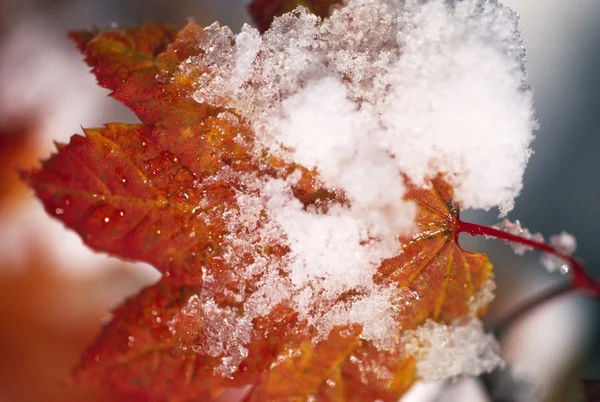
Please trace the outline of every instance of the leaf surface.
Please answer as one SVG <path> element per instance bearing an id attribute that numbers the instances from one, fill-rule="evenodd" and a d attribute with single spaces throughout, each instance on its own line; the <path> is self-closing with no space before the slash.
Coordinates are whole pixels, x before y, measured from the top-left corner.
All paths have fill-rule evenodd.
<path id="1" fill-rule="evenodd" d="M 491 275 L 491 265 L 485 255 L 467 252 L 461 249 L 457 242 L 457 210 L 451 202 L 452 189 L 440 178 L 433 180 L 431 189 L 423 189 L 410 184 L 406 197 L 418 203 L 416 222 L 419 229 L 417 234 L 411 238 L 402 238 L 403 251 L 399 256 L 383 261 L 376 275 L 376 280 L 380 282 L 390 282 L 399 288 L 408 289 L 418 296 L 397 312 L 396 319 L 403 330 L 413 329 L 428 319 L 449 323 L 468 315 L 473 306 L 470 302 Z M 352 328 L 343 328 L 349 336 L 341 338 L 334 333 L 324 342 L 313 347 L 297 345 L 291 359 L 265 373 L 262 380 L 252 393 L 249 401 L 301 399 L 306 397 L 305 390 L 310 390 L 309 395 L 317 395 L 320 400 L 343 401 L 357 401 L 372 400 L 397 401 L 416 379 L 414 358 L 405 354 L 401 347 L 389 350 L 379 350 L 370 343 L 352 335 Z M 302 379 L 308 371 L 311 380 L 319 384 L 318 388 L 310 384 L 295 388 L 286 383 L 285 378 Z M 322 359 L 330 364 L 320 372 L 314 372 L 310 368 L 322 366 Z M 334 356 L 328 355 L 321 350 L 333 351 Z"/>
<path id="2" fill-rule="evenodd" d="M 77 32 L 72 34 L 101 85 L 113 91 L 112 95 L 130 107 L 140 117 L 141 125 L 109 124 L 102 128 L 84 130 L 85 137 L 75 136 L 39 169 L 23 175 L 51 214 L 79 233 L 90 247 L 123 258 L 148 262 L 165 274 L 160 282 L 126 301 L 84 356 L 76 375 L 81 383 L 108 386 L 151 401 L 211 400 L 228 387 L 255 385 L 247 400 L 307 400 L 310 396 L 324 401 L 397 400 L 416 379 L 415 360 L 404 352 L 400 341 L 388 350 L 379 349 L 362 338 L 360 325 L 337 327 L 326 338 L 314 343 L 315 331 L 282 301 L 267 314 L 244 321 L 244 302 L 258 290 L 254 283 L 242 284 L 236 273 L 252 261 L 240 254 L 237 264 L 226 258 L 227 236 L 240 236 L 253 228 L 227 225 L 225 216 L 243 210 L 236 196 L 252 193 L 245 176 L 283 178 L 299 169 L 301 176 L 293 193 L 305 206 L 322 201 L 342 202 L 340 196 L 320 185 L 316 172 L 253 152 L 254 135 L 248 124 L 234 111 L 198 103 L 189 96 L 195 88 L 189 78 L 179 72 L 179 64 L 190 56 L 203 57 L 197 43 L 206 33 L 192 22 L 180 32 L 158 24 L 106 32 Z M 492 270 L 486 256 L 463 251 L 457 244 L 457 210 L 452 203 L 452 189 L 438 177 L 425 189 L 410 185 L 406 197 L 418 203 L 416 236 L 401 239 L 404 252 L 382 263 L 374 280 L 417 296 L 397 312 L 396 320 L 402 330 L 413 329 L 429 318 L 448 323 L 472 313 L 471 299 L 482 287 Z M 222 362 L 239 352 L 239 341 L 245 348 L 233 373 L 222 373 Z M 264 256 L 285 256 L 287 248 L 275 242 L 264 249 Z"/>

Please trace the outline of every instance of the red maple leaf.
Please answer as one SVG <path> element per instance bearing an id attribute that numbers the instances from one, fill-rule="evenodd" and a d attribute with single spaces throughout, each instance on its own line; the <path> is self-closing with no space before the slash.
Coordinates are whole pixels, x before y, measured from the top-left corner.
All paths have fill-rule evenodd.
<path id="1" fill-rule="evenodd" d="M 85 130 L 85 137 L 75 136 L 37 170 L 23 175 L 43 202 L 48 212 L 79 233 L 90 247 L 121 258 L 148 262 L 164 273 L 161 281 L 123 303 L 93 345 L 85 353 L 76 375 L 80 382 L 106 385 L 146 400 L 211 400 L 228 387 L 255 385 L 247 400 L 275 400 L 313 396 L 321 400 L 361 400 L 372 399 L 395 400 L 415 381 L 415 361 L 399 346 L 383 351 L 361 337 L 360 325 L 337 327 L 319 343 L 311 342 L 316 332 L 284 302 L 274 307 L 267 315 L 254 318 L 250 324 L 246 355 L 231 376 L 218 374 L 223 355 L 203 352 L 201 346 L 212 342 L 209 312 L 191 311 L 205 308 L 207 288 L 217 308 L 228 313 L 227 319 L 243 317 L 243 300 L 236 300 L 226 291 L 239 285 L 235 272 L 241 267 L 225 263 L 223 237 L 246 228 L 227 226 L 225 214 L 239 209 L 235 193 L 252 192 L 241 178 L 246 172 L 265 177 L 284 177 L 300 168 L 302 175 L 293 194 L 307 206 L 323 201 L 343 202 L 343 196 L 322 186 L 315 172 L 268 156 L 254 157 L 252 150 L 254 135 L 245 120 L 225 118 L 222 113 L 235 114 L 235 110 L 227 110 L 196 102 L 188 96 L 194 90 L 190 79 L 180 73 L 177 66 L 191 55 L 202 56 L 195 43 L 205 32 L 193 22 L 180 32 L 159 24 L 106 32 L 76 32 L 72 34 L 101 84 L 136 113 L 143 124 L 110 124 L 102 128 Z M 446 323 L 469 314 L 471 297 L 479 291 L 490 274 L 491 266 L 485 256 L 462 251 L 456 241 L 458 227 L 457 210 L 451 202 L 452 190 L 437 178 L 429 190 L 410 186 L 406 196 L 419 204 L 416 222 L 422 231 L 414 237 L 402 238 L 403 254 L 382 262 L 374 281 L 416 291 L 418 298 L 394 317 L 404 330 L 414 328 L 429 318 Z M 265 255 L 282 256 L 288 252 L 284 244 L 271 244 Z M 257 289 L 250 284 L 243 295 L 247 298 Z M 230 174 L 219 174 L 225 167 Z"/>

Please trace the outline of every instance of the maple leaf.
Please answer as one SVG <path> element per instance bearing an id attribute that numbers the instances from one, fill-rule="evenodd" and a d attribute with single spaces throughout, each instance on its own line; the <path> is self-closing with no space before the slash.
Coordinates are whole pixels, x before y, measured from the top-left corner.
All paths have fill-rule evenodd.
<path id="1" fill-rule="evenodd" d="M 272 157 L 267 152 L 257 157 L 253 150 L 254 135 L 246 121 L 234 111 L 194 101 L 190 96 L 195 88 L 191 78 L 179 72 L 179 64 L 190 56 L 203 57 L 202 50 L 195 45 L 206 33 L 192 22 L 178 33 L 167 26 L 146 24 L 138 28 L 101 32 L 76 32 L 72 34 L 101 85 L 136 113 L 142 124 L 110 124 L 102 128 L 84 130 L 85 137 L 76 135 L 39 169 L 22 175 L 35 190 L 48 212 L 79 233 L 88 246 L 121 258 L 149 262 L 164 274 L 162 280 L 133 297 L 114 311 L 112 320 L 85 354 L 77 371 L 77 378 L 83 384 L 103 384 L 144 400 L 212 400 L 228 387 L 254 385 L 246 400 L 304 400 L 310 396 L 322 400 L 397 400 L 416 379 L 416 363 L 399 342 L 389 349 L 378 348 L 361 336 L 361 325 L 337 326 L 319 342 L 314 342 L 317 331 L 284 302 L 251 320 L 244 319 L 244 301 L 257 291 L 256 283 L 246 283 L 236 298 L 230 293 L 241 286 L 237 272 L 242 268 L 223 258 L 227 244 L 223 239 L 252 229 L 228 224 L 226 216 L 242 209 L 236 195 L 253 191 L 242 178 L 249 173 L 259 177 L 284 178 L 299 170 L 302 174 L 292 191 L 304 205 L 344 201 L 343 196 L 322 186 L 316 172 Z M 383 261 L 374 282 L 413 292 L 416 298 L 396 312 L 395 320 L 403 331 L 417 327 L 428 319 L 449 323 L 473 314 L 472 297 L 479 292 L 490 275 L 491 266 L 486 256 L 463 251 L 457 244 L 457 209 L 452 203 L 452 189 L 440 179 L 434 179 L 429 189 L 408 185 L 406 197 L 417 202 L 416 223 L 420 230 L 414 237 L 401 238 L 404 250 L 399 256 Z M 289 251 L 284 244 L 273 243 L 262 252 L 268 256 L 282 257 Z M 243 337 L 244 353 L 231 338 L 216 339 L 214 334 Z M 233 371 L 224 371 L 223 360 L 236 358 Z M 252 262 L 241 254 L 239 264 Z M 348 301 L 357 295 L 347 294 L 342 297 Z"/>
<path id="2" fill-rule="evenodd" d="M 258 0 L 254 0 L 248 4 L 248 9 L 259 30 L 262 32 L 268 30 L 274 18 L 292 11 L 299 6 L 303 6 L 307 8 L 314 14 L 323 18 L 329 16 L 332 6 L 343 3 L 341 0 Z"/>

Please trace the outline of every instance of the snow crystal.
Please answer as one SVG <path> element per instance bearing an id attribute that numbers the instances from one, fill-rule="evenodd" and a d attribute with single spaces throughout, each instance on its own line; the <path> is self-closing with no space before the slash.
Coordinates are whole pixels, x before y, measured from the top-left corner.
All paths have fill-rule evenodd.
<path id="1" fill-rule="evenodd" d="M 575 237 L 564 231 L 559 234 L 550 236 L 550 244 L 559 252 L 564 255 L 570 256 L 575 252 L 577 245 Z M 546 269 L 551 272 L 555 272 L 558 269 L 560 273 L 565 274 L 569 272 L 569 265 L 562 259 L 552 254 L 544 253 L 540 258 L 540 260 Z"/>
<path id="2" fill-rule="evenodd" d="M 265 186 L 264 193 L 270 196 L 267 206 L 272 218 L 281 226 L 291 250 L 287 257 L 290 277 L 295 286 L 300 287 L 324 280 L 328 285 L 322 289 L 333 297 L 356 286 L 368 286 L 372 281 L 372 275 L 383 258 L 390 257 L 399 250 L 399 242 L 393 237 L 394 246 L 385 244 L 381 247 L 377 247 L 378 242 L 368 243 L 368 229 L 360 220 L 353 217 L 349 209 L 336 205 L 332 206 L 326 214 L 304 209 L 303 205 L 294 197 L 288 184 L 281 180 L 272 180 Z"/>
<path id="3" fill-rule="evenodd" d="M 236 48 L 235 73 L 231 85 L 234 88 L 240 87 L 249 77 L 252 71 L 252 65 L 259 51 L 261 40 L 259 33 L 246 24 L 243 25 L 241 33 L 236 38 L 235 42 Z"/>
<path id="4" fill-rule="evenodd" d="M 390 301 L 393 291 L 374 285 L 373 275 L 383 259 L 398 253 L 400 245 L 395 236 L 388 236 L 387 241 L 368 240 L 371 232 L 363 220 L 358 219 L 353 209 L 338 205 L 331 206 L 326 214 L 306 208 L 294 197 L 289 183 L 283 180 L 270 180 L 261 191 L 269 198 L 266 207 L 270 217 L 276 222 L 291 251 L 284 258 L 282 269 L 289 275 L 288 297 L 300 315 L 318 328 L 324 337 L 333 326 L 354 323 L 362 324 L 364 329 L 363 336 L 377 344 L 388 343 L 396 328 L 393 318 L 394 310 Z M 365 295 L 353 303 L 336 306 L 323 316 L 314 316 L 314 311 L 324 311 L 346 292 L 352 290 L 359 290 Z M 277 281 L 266 286 L 280 286 Z"/>
<path id="5" fill-rule="evenodd" d="M 391 349 L 397 341 L 394 335 L 398 333 L 396 324 L 393 317 L 389 300 L 390 300 L 394 293 L 389 289 L 379 289 L 379 291 L 375 291 L 368 297 L 364 297 L 345 304 L 338 304 L 324 314 L 318 322 L 316 326 L 321 334 L 329 334 L 332 329 L 337 325 L 346 325 L 349 323 L 359 323 L 363 326 L 363 330 L 362 334 L 363 338 L 372 340 L 376 347 L 383 349 Z"/>
<path id="6" fill-rule="evenodd" d="M 491 371 L 504 364 L 499 355 L 499 344 L 492 334 L 486 334 L 483 329 L 483 324 L 477 318 L 472 318 L 469 322 L 462 324 L 445 325 L 429 320 L 415 330 L 407 331 L 403 337 L 406 352 L 417 360 L 417 373 L 420 378 L 427 381 L 433 381 L 463 375 L 478 375 Z"/>
<path id="7" fill-rule="evenodd" d="M 232 308 L 219 306 L 214 300 L 210 299 L 203 300 L 202 296 L 193 295 L 179 313 L 169 324 L 171 331 L 176 335 L 178 322 L 188 320 L 193 326 L 193 330 L 188 330 L 183 336 L 193 336 L 196 340 L 191 347 L 194 352 L 201 353 L 214 357 L 220 357 L 221 363 L 214 369 L 215 373 L 224 376 L 230 376 L 236 371 L 238 366 L 248 355 L 248 350 L 243 346 L 249 342 L 252 326 L 251 320 Z M 187 345 L 183 345 L 183 350 L 187 349 Z"/>
<path id="8" fill-rule="evenodd" d="M 472 315 L 476 315 L 483 309 L 487 306 L 494 300 L 495 296 L 494 292 L 496 288 L 496 283 L 494 279 L 494 276 L 490 274 L 488 278 L 481 287 L 478 292 L 471 297 L 469 301 L 469 308 Z"/>
<path id="9" fill-rule="evenodd" d="M 203 54 L 184 61 L 179 68 L 195 82 L 194 100 L 237 110 L 236 114 L 251 123 L 256 136 L 255 155 L 270 154 L 317 171 L 322 184 L 344 196 L 345 203 L 332 203 L 324 210 L 302 204 L 292 193 L 298 173 L 284 179 L 247 177 L 237 201 L 239 208 L 225 213 L 229 234 L 223 237 L 226 263 L 246 268 L 234 273 L 240 288 L 226 290 L 242 298 L 246 281 L 258 282 L 258 288 L 244 300 L 244 320 L 267 314 L 279 303 L 288 303 L 324 337 L 335 325 L 362 324 L 364 338 L 383 348 L 400 333 L 393 317 L 420 295 L 402 297 L 401 291 L 374 284 L 373 275 L 383 259 L 400 253 L 399 235 L 414 232 L 415 203 L 403 199 L 406 178 L 419 185 L 427 185 L 428 180 L 442 173 L 455 190 L 455 199 L 463 208 L 497 208 L 506 215 L 519 193 L 536 123 L 531 106 L 531 93 L 525 83 L 524 56 L 515 14 L 495 1 L 350 0 L 323 21 L 301 7 L 274 20 L 271 29 L 262 35 L 247 25 L 237 37 L 229 29 L 213 23 L 197 43 Z M 413 350 L 418 355 L 420 375 L 429 378 L 486 371 L 498 364 L 495 341 L 482 334 L 480 322 L 474 320 L 460 327 L 429 323 L 412 332 L 410 345 L 424 345 L 423 351 Z M 238 336 L 212 348 L 238 357 L 245 338 Z M 477 311 L 492 298 L 493 282 L 471 300 L 471 310 Z M 283 241 L 290 251 L 276 258 L 264 250 Z M 342 303 L 339 298 L 351 290 L 352 298 Z M 437 368 L 431 366 L 441 358 L 446 363 Z"/>
<path id="10" fill-rule="evenodd" d="M 500 224 L 493 227 L 511 234 L 527 239 L 533 240 L 541 243 L 545 242 L 543 235 L 539 233 L 532 234 L 527 228 L 523 228 L 519 220 L 512 222 L 505 218 Z M 577 244 L 575 237 L 564 231 L 559 234 L 550 236 L 549 243 L 560 253 L 566 256 L 572 255 L 576 249 Z M 543 253 L 540 258 L 541 262 L 548 271 L 553 272 L 558 271 L 563 274 L 569 273 L 569 266 L 564 259 L 549 253 Z M 523 255 L 527 252 L 533 250 L 533 247 L 523 244 L 509 241 L 505 241 L 517 255 Z"/>
<path id="11" fill-rule="evenodd" d="M 544 236 L 540 233 L 536 233 L 532 234 L 527 228 L 523 228 L 519 220 L 512 222 L 507 219 L 505 219 L 498 225 L 493 226 L 498 229 L 517 236 L 527 239 L 533 240 L 542 243 L 544 242 Z M 533 247 L 524 244 L 513 242 L 507 241 L 508 244 L 511 248 L 515 254 L 522 256 L 527 252 L 533 250 Z"/>

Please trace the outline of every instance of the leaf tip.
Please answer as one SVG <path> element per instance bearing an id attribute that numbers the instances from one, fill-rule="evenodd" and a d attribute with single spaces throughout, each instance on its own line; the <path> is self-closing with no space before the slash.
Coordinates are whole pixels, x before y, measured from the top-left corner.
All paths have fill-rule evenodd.
<path id="1" fill-rule="evenodd" d="M 27 169 L 17 168 L 17 173 L 19 177 L 27 186 L 32 187 L 33 185 L 33 177 L 35 174 L 39 169 L 36 168 L 32 169 Z"/>
<path id="2" fill-rule="evenodd" d="M 94 28 L 90 31 L 84 30 L 72 30 L 68 32 L 68 37 L 74 41 L 79 51 L 84 52 L 85 49 L 88 43 L 96 36 L 98 32 L 98 28 Z"/>
<path id="3" fill-rule="evenodd" d="M 57 141 L 53 141 L 53 143 L 57 151 L 60 152 L 67 144 Z"/>

